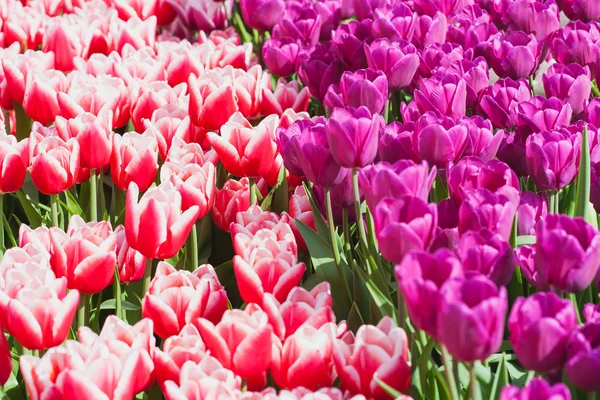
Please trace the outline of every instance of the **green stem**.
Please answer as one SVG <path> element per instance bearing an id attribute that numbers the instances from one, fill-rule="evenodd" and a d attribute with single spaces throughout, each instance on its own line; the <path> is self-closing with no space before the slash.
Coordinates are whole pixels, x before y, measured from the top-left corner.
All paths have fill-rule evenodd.
<path id="1" fill-rule="evenodd" d="M 559 191 L 548 191 L 547 194 L 549 202 L 549 212 L 555 214 L 560 213 L 558 212 L 559 208 Z"/>
<path id="2" fill-rule="evenodd" d="M 117 318 L 122 319 L 123 319 L 122 308 L 122 294 L 118 267 L 115 268 L 114 277 L 114 294 L 116 302 L 115 309 Z"/>
<path id="3" fill-rule="evenodd" d="M 57 196 L 59 195 L 50 195 L 51 214 L 52 220 L 52 226 L 57 227 L 59 226 L 58 219 L 58 211 Z"/>
<path id="4" fill-rule="evenodd" d="M 189 244 L 191 246 L 190 250 L 191 256 L 191 267 L 190 271 L 194 271 L 199 266 L 198 245 L 198 236 L 197 229 L 198 221 L 192 227 Z"/>
<path id="5" fill-rule="evenodd" d="M 356 222 L 358 229 L 361 247 L 366 256 L 368 253 L 368 246 L 367 241 L 361 210 L 360 194 L 359 190 L 358 177 L 358 169 L 353 169 L 352 173 L 353 183 L 354 202 L 355 208 L 356 218 Z"/>
<path id="6" fill-rule="evenodd" d="M 568 293 L 568 297 L 569 299 L 573 304 L 576 311 L 578 323 L 582 323 L 582 319 L 581 314 L 579 310 L 578 304 L 577 297 L 575 293 Z"/>
<path id="7" fill-rule="evenodd" d="M 250 202 L 250 206 L 255 205 L 257 201 L 256 190 L 256 185 L 255 178 L 248 178 L 249 180 L 249 186 Z"/>
<path id="8" fill-rule="evenodd" d="M 473 400 L 481 400 L 481 392 L 479 387 L 479 383 L 475 372 L 475 364 L 471 362 L 468 366 L 470 375 L 470 382 L 469 386 L 470 390 L 470 399 Z"/>
<path id="9" fill-rule="evenodd" d="M 85 326 L 86 326 L 89 307 L 88 305 L 89 301 L 89 296 L 88 294 L 80 293 L 80 299 L 78 308 L 77 313 L 77 327 L 79 328 Z"/>
<path id="10" fill-rule="evenodd" d="M 90 171 L 90 221 L 98 221 L 97 212 L 97 179 L 96 172 L 93 168 Z"/>
<path id="11" fill-rule="evenodd" d="M 140 299 L 144 299 L 143 298 L 147 292 L 152 278 L 152 264 L 153 260 L 151 259 L 146 259 L 146 263 L 142 282 L 142 290 L 141 294 Z"/>
<path id="12" fill-rule="evenodd" d="M 4 115 L 5 123 L 5 132 L 10 135 L 11 133 L 10 113 L 9 111 L 3 111 Z"/>
<path id="13" fill-rule="evenodd" d="M 332 208 L 330 188 L 324 188 L 326 202 L 327 214 L 331 243 L 333 251 L 334 260 L 338 273 L 340 279 L 340 283 L 344 286 L 346 297 L 351 305 L 352 299 L 349 287 L 341 268 L 341 260 L 339 251 L 337 243 L 337 235 L 335 229 L 335 225 L 333 219 L 333 213 Z"/>
<path id="14" fill-rule="evenodd" d="M 389 124 L 389 115 L 391 104 L 391 93 L 387 100 L 384 107 L 384 114 L 383 116 L 386 123 L 387 124 Z"/>
<path id="15" fill-rule="evenodd" d="M 589 392 L 587 395 L 587 399 L 590 400 L 596 400 L 597 398 L 597 393 L 599 392 Z M 597 95 L 596 97 L 598 97 Z"/>
<path id="16" fill-rule="evenodd" d="M 349 214 L 348 208 L 343 208 L 343 221 L 344 243 L 344 250 L 346 257 L 347 263 L 352 263 L 353 258 L 352 255 L 352 248 L 350 231 L 349 226 L 349 219 L 348 212 Z"/>
<path id="17" fill-rule="evenodd" d="M 457 384 L 453 374 L 451 365 L 452 365 L 450 356 L 445 346 L 440 344 L 441 356 L 444 368 L 444 373 L 450 393 L 451 400 L 459 400 L 459 397 L 457 388 Z"/>
<path id="18" fill-rule="evenodd" d="M 104 176 L 104 172 L 101 168 L 97 170 L 98 195 L 98 214 L 100 218 L 100 219 L 104 219 L 104 212 L 106 208 L 104 193 L 104 182 L 103 178 Z"/>
<path id="19" fill-rule="evenodd" d="M 600 90 L 599 90 L 596 82 L 595 79 L 592 83 L 592 93 L 595 98 L 600 97 Z"/>
<path id="20" fill-rule="evenodd" d="M 25 138 L 29 137 L 31 130 L 32 123 L 32 119 L 27 115 L 22 105 L 14 101 L 15 118 L 16 124 L 16 136 L 18 141 L 24 140 Z"/>
<path id="21" fill-rule="evenodd" d="M 4 229 L 5 231 L 4 220 L 4 195 L 0 194 L 0 257 L 3 256 L 5 249 L 5 235 Z"/>

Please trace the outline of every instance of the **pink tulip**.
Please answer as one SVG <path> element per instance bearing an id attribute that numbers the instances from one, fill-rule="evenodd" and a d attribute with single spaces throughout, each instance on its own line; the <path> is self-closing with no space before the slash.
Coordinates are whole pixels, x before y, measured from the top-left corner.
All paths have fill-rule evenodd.
<path id="1" fill-rule="evenodd" d="M 216 191 L 216 174 L 215 167 L 212 163 L 208 162 L 201 166 L 197 164 L 178 164 L 168 161 L 161 167 L 161 182 L 170 181 L 180 193 L 182 198 L 182 210 L 186 210 L 193 206 L 197 206 L 199 210 L 197 216 L 199 220 L 210 211 L 214 202 Z"/>
<path id="2" fill-rule="evenodd" d="M 172 141 L 176 138 L 181 138 L 185 143 L 189 141 L 191 127 L 190 120 L 186 110 L 179 108 L 177 104 L 167 104 L 153 111 L 151 118 L 144 121 L 145 128 L 155 136 L 158 142 L 158 146 L 162 160 L 166 160 L 169 151 L 171 147 Z"/>
<path id="3" fill-rule="evenodd" d="M 138 202 L 139 189 L 135 182 L 131 182 L 127 190 L 125 224 L 126 237 L 130 246 L 138 251 L 148 258 L 171 258 L 180 250 L 189 234 L 199 211 L 198 206 L 193 206 L 186 211 L 182 211 L 182 201 L 181 194 L 168 182 L 147 190 Z"/>
<path id="4" fill-rule="evenodd" d="M 4 75 L 6 82 L 6 88 L 13 100 L 20 104 L 23 103 L 27 78 L 31 72 L 36 75 L 54 68 L 55 64 L 54 52 L 45 53 L 41 51 L 26 50 L 23 54 L 12 54 L 12 58 L 3 52 L 2 64 Z M 14 49 L 19 50 L 18 44 Z"/>
<path id="5" fill-rule="evenodd" d="M 74 69 L 74 65 L 73 60 L 77 57 L 82 55 L 83 51 L 82 37 L 84 37 L 84 26 L 79 18 L 74 14 L 68 14 L 61 17 L 56 17 L 48 20 L 45 30 L 42 43 L 42 51 L 47 52 L 53 51 L 55 55 L 55 65 L 56 69 L 67 72 Z"/>
<path id="6" fill-rule="evenodd" d="M 135 182 L 138 186 L 140 190 L 145 191 L 151 186 L 155 179 L 158 168 L 158 143 L 155 136 L 148 131 L 140 135 L 136 132 L 128 132 L 123 135 L 113 135 L 112 140 L 111 175 L 115 186 L 122 190 L 126 190 L 131 182 Z"/>
<path id="7" fill-rule="evenodd" d="M 164 338 L 178 334 L 185 325 L 192 322 L 201 317 L 217 323 L 227 308 L 227 296 L 225 290 L 220 284 L 212 266 L 207 264 L 201 266 L 193 272 L 182 270 L 176 270 L 169 264 L 165 262 L 160 262 L 155 275 L 142 302 L 142 315 L 154 321 L 154 330 L 157 335 Z"/>
<path id="8" fill-rule="evenodd" d="M 205 152 L 200 144 L 196 143 L 187 143 L 180 137 L 174 136 L 166 160 L 167 161 L 176 163 L 180 165 L 196 164 L 202 167 L 205 163 L 209 162 L 216 166 L 218 162 L 218 157 L 215 151 L 211 149 Z"/>
<path id="9" fill-rule="evenodd" d="M 280 78 L 277 83 L 275 90 L 273 92 L 270 87 L 263 88 L 262 95 L 262 109 L 261 113 L 264 115 L 276 114 L 280 117 L 286 109 L 291 109 L 297 112 L 302 112 L 307 110 L 310 93 L 307 87 L 300 90 L 298 86 L 298 82 L 294 80 L 288 83 L 285 79 Z"/>
<path id="10" fill-rule="evenodd" d="M 34 247 L 42 253 L 47 253 L 50 257 L 51 260 L 54 255 L 54 249 L 50 234 L 51 231 L 61 245 L 69 237 L 63 230 L 57 227 L 50 227 L 50 228 L 43 226 L 37 228 L 33 231 L 27 224 L 21 224 L 19 231 L 18 244 L 20 249 L 29 250 L 29 248 Z M 31 254 L 31 250 L 26 252 Z"/>
<path id="11" fill-rule="evenodd" d="M 218 130 L 224 125 L 235 112 L 239 110 L 236 99 L 235 92 L 233 85 L 233 68 L 227 67 L 219 71 L 207 71 L 198 78 L 194 75 L 191 75 L 188 80 L 188 88 L 190 96 L 189 105 L 189 115 L 192 123 L 206 130 Z"/>
<path id="12" fill-rule="evenodd" d="M 163 107 L 168 104 L 176 104 L 186 90 L 184 84 L 171 88 L 165 81 L 155 81 L 150 83 L 145 83 L 140 86 L 138 91 L 132 91 L 131 112 L 131 118 L 136 131 L 141 132 L 144 130 L 144 119 L 150 119 L 155 111 Z"/>
<path id="13" fill-rule="evenodd" d="M 315 216 L 310 205 L 309 201 L 303 186 L 299 186 L 295 188 L 294 193 L 290 196 L 289 205 L 290 225 L 295 236 L 299 251 L 305 253 L 309 251 L 306 244 L 296 225 L 296 219 L 300 220 L 303 224 L 316 231 Z"/>
<path id="14" fill-rule="evenodd" d="M 144 274 L 146 263 L 146 259 L 142 254 L 130 247 L 128 243 L 127 243 L 125 230 L 123 225 L 119 225 L 114 230 L 116 237 L 116 261 L 119 274 L 119 279 L 121 283 L 131 283 L 141 280 Z"/>
<path id="15" fill-rule="evenodd" d="M 15 192 L 20 189 L 24 182 L 27 169 L 29 162 L 29 156 L 28 139 L 18 143 L 15 136 L 4 133 L 0 131 L 0 194 Z"/>
<path id="16" fill-rule="evenodd" d="M 57 99 L 57 93 L 67 91 L 70 83 L 62 72 L 55 70 L 49 70 L 44 72 L 36 74 L 28 74 L 25 86 L 23 101 L 23 107 L 28 116 L 44 125 L 51 123 L 59 113 L 59 109 Z"/>
<path id="17" fill-rule="evenodd" d="M 216 192 L 215 203 L 211 211 L 214 223 L 220 229 L 228 232 L 231 224 L 235 219 L 238 212 L 247 210 L 250 205 L 250 201 L 248 185 L 248 178 L 244 177 L 238 181 L 231 179 L 226 181 L 222 188 Z M 263 180 L 258 180 L 257 186 L 263 196 L 267 195 L 266 184 Z"/>
<path id="18" fill-rule="evenodd" d="M 8 380 L 12 372 L 13 366 L 12 361 L 11 350 L 4 334 L 2 327 L 0 325 L 0 386 L 3 386 Z"/>
<path id="19" fill-rule="evenodd" d="M 153 47 L 156 39 L 156 31 L 157 21 L 156 16 L 152 16 L 144 21 L 135 16 L 130 18 L 126 22 L 116 19 L 112 20 L 110 29 L 115 41 L 115 48 L 118 52 L 122 52 L 125 46 L 129 45 L 136 49 L 140 49 L 146 46 Z"/>
<path id="20" fill-rule="evenodd" d="M 32 136 L 30 140 L 30 145 L 33 149 L 30 164 L 30 172 L 33 183 L 38 190 L 43 193 L 48 195 L 57 194 L 72 187 L 77 179 L 80 169 L 79 165 L 80 159 L 80 148 L 76 139 L 70 139 L 66 141 L 54 136 L 45 138 Z"/>

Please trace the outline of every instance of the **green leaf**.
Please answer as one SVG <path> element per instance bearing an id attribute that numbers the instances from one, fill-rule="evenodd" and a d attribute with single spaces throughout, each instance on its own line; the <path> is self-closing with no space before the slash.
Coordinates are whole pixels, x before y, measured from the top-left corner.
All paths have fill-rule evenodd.
<path id="1" fill-rule="evenodd" d="M 200 265 L 207 263 L 210 257 L 212 249 L 212 226 L 213 222 L 210 213 L 203 217 L 197 222 L 198 226 L 198 257 Z"/>
<path id="2" fill-rule="evenodd" d="M 381 291 L 371 275 L 369 275 L 359 267 L 355 263 L 355 269 L 358 273 L 361 278 L 365 283 L 373 300 L 381 312 L 384 316 L 388 316 L 392 318 L 397 322 L 397 309 L 392 300 L 388 297 Z"/>
<path id="3" fill-rule="evenodd" d="M 575 215 L 584 218 L 590 222 L 587 218 L 588 214 L 591 182 L 590 183 L 591 175 L 591 170 L 590 153 L 588 141 L 588 130 L 587 125 L 585 125 L 583 131 L 581 146 L 580 162 L 577 180 L 577 189 L 575 211 Z"/>
<path id="4" fill-rule="evenodd" d="M 3 214 L 4 228 L 7 235 L 11 243 L 12 248 L 13 247 L 17 247 L 17 243 L 11 228 L 9 222 L 6 217 L 6 214 Z"/>
<path id="5" fill-rule="evenodd" d="M 289 191 L 287 179 L 285 166 L 282 164 L 279 177 L 278 178 L 278 186 L 276 185 L 277 188 L 273 197 L 273 210 L 277 213 L 287 212 L 289 208 Z"/>
<path id="6" fill-rule="evenodd" d="M 27 217 L 28 221 L 28 225 L 33 229 L 40 227 L 42 222 L 42 217 L 40 213 L 32 206 L 32 201 L 22 190 L 16 191 L 16 195 Z"/>
<path id="7" fill-rule="evenodd" d="M 516 237 L 516 245 L 517 247 L 525 245 L 532 245 L 536 243 L 536 239 L 535 235 L 522 235 Z"/>
<path id="8" fill-rule="evenodd" d="M 287 189 L 287 181 L 285 178 L 285 168 L 282 164 L 278 177 L 276 184 L 272 188 L 265 198 L 261 204 L 261 208 L 263 211 L 270 210 L 273 199 L 278 190 L 281 188 L 283 182 L 286 181 L 286 191 Z M 285 208 L 287 209 L 287 205 Z"/>
<path id="9" fill-rule="evenodd" d="M 348 316 L 347 320 L 348 326 L 351 331 L 356 333 L 360 327 L 364 325 L 365 323 L 356 304 L 356 303 L 353 302 L 350 310 Z"/>
<path id="10" fill-rule="evenodd" d="M 239 293 L 233 266 L 233 260 L 229 260 L 215 267 L 215 271 L 217 275 L 222 286 L 224 286 L 228 295 L 228 299 L 232 302 L 232 306 L 236 307 L 240 306 L 243 302 Z"/>
<path id="11" fill-rule="evenodd" d="M 498 399 L 503 388 L 510 384 L 510 380 L 507 367 L 506 354 L 502 353 L 499 364 L 496 371 L 490 395 L 490 399 Z"/>
<path id="12" fill-rule="evenodd" d="M 399 392 L 378 378 L 377 373 L 375 373 L 373 377 L 373 378 L 378 385 L 390 396 L 395 399 L 403 395 Z"/>
<path id="13" fill-rule="evenodd" d="M 66 209 L 70 216 L 74 215 L 78 215 L 85 219 L 85 214 L 82 208 L 77 200 L 72 193 L 68 190 L 63 192 L 65 196 L 66 203 L 62 202 L 59 197 L 58 199 L 59 203 Z"/>
<path id="14" fill-rule="evenodd" d="M 116 309 L 116 299 L 112 298 L 114 299 L 109 299 L 103 302 L 100 306 L 100 310 L 112 310 Z M 128 301 L 124 300 L 122 300 L 122 304 L 121 305 L 123 310 L 132 311 L 136 311 L 141 309 L 141 307 Z"/>
<path id="15" fill-rule="evenodd" d="M 304 189 L 307 197 L 311 206 L 311 209 L 313 213 L 317 230 L 318 235 L 327 243 L 331 243 L 329 236 L 329 229 L 321 213 L 312 196 L 312 193 L 304 181 L 303 183 Z"/>

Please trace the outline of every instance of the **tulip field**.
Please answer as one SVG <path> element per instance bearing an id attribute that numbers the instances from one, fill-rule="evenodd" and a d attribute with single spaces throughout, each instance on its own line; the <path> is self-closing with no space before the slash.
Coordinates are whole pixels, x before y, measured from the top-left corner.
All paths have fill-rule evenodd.
<path id="1" fill-rule="evenodd" d="M 600 36 L 600 0 L 0 0 L 0 400 L 585 400 L 600 399 Z"/>

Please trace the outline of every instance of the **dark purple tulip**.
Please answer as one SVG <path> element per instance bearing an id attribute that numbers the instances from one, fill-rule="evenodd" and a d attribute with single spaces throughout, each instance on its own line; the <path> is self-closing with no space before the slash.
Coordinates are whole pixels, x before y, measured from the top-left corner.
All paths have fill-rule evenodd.
<path id="1" fill-rule="evenodd" d="M 341 76 L 344 70 L 342 63 L 336 57 L 330 49 L 330 46 L 326 45 L 318 44 L 306 59 L 302 61 L 299 69 L 298 74 L 303 84 L 308 87 L 312 96 L 322 101 L 324 98 L 328 88 L 332 84 L 339 82 Z"/>
<path id="2" fill-rule="evenodd" d="M 463 153 L 463 156 L 476 156 L 485 162 L 493 159 L 497 153 L 503 138 L 502 132 L 494 134 L 494 129 L 491 121 L 478 116 L 474 116 L 472 117 L 464 117 L 459 122 L 467 127 L 468 131 L 468 137 L 467 144 Z"/>
<path id="3" fill-rule="evenodd" d="M 492 22 L 501 22 L 500 20 L 505 13 L 507 8 L 510 3 L 506 1 L 490 0 L 478 0 L 477 2 L 479 6 L 489 14 Z"/>
<path id="4" fill-rule="evenodd" d="M 515 123 L 515 113 L 518 105 L 523 102 L 531 99 L 531 90 L 527 81 L 523 79 L 515 81 L 509 78 L 498 81 L 482 91 L 481 100 L 479 106 L 480 111 L 489 118 L 495 127 L 502 129 L 510 129 L 514 127 Z"/>
<path id="5" fill-rule="evenodd" d="M 375 39 L 380 38 L 386 38 L 392 41 L 404 40 L 411 42 L 415 31 L 417 19 L 417 14 L 412 11 L 407 5 L 400 1 L 393 5 L 389 5 L 379 8 L 374 12 L 372 30 L 372 34 Z"/>
<path id="6" fill-rule="evenodd" d="M 536 245 L 535 266 L 540 278 L 540 281 L 559 291 L 578 292 L 588 287 L 593 281 L 600 266 L 600 235 L 596 229 L 580 218 L 571 218 L 565 215 L 557 214 L 550 214 L 544 219 L 540 220 L 536 226 Z"/>
<path id="7" fill-rule="evenodd" d="M 571 64 L 567 66 L 560 64 L 553 64 L 542 77 L 545 93 L 547 97 L 555 97 L 570 105 L 575 114 L 580 114 L 584 109 L 591 93 L 591 87 L 590 72 L 588 67 L 583 67 L 577 64 Z"/>
<path id="8" fill-rule="evenodd" d="M 561 9 L 570 20 L 580 20 L 586 22 L 600 19 L 600 3 L 594 0 L 558 0 Z"/>
<path id="9" fill-rule="evenodd" d="M 421 49 L 430 45 L 437 43 L 444 43 L 446 40 L 446 36 L 448 28 L 447 16 L 440 12 L 438 12 L 432 17 L 428 15 L 421 15 L 417 17 L 414 34 L 412 42 L 416 46 Z"/>
<path id="10" fill-rule="evenodd" d="M 486 230 L 478 232 L 470 231 L 465 233 L 461 236 L 459 244 L 456 250 L 457 255 L 461 261 L 465 274 L 479 274 L 485 276 L 499 286 L 504 286 L 508 284 L 515 270 L 516 261 L 513 249 L 507 241 L 498 235 L 497 236 Z"/>
<path id="11" fill-rule="evenodd" d="M 513 133 L 510 134 L 501 130 L 498 134 L 504 135 L 504 137 L 497 154 L 498 159 L 506 163 L 514 171 L 517 176 L 521 177 L 528 176 L 528 172 L 526 158 L 525 142 L 521 135 Z"/>
<path id="12" fill-rule="evenodd" d="M 327 138 L 334 160 L 341 166 L 347 168 L 361 168 L 373 162 L 377 154 L 377 149 L 380 133 L 385 123 L 383 117 L 378 114 L 372 114 L 367 107 L 362 106 L 358 108 L 345 107 L 347 108 L 335 108 L 327 122 L 326 126 Z"/>
<path id="13" fill-rule="evenodd" d="M 531 285 L 535 288 L 542 291 L 547 291 L 550 289 L 546 283 L 541 281 L 538 273 L 535 268 L 535 253 L 536 255 L 535 245 L 523 245 L 515 249 L 515 254 L 523 276 L 527 281 Z"/>
<path id="14" fill-rule="evenodd" d="M 465 196 L 459 210 L 459 223 L 458 228 L 461 235 L 470 230 L 478 231 L 484 229 L 497 233 L 507 241 L 510 236 L 514 218 L 519 202 L 519 193 L 514 187 L 507 186 L 498 189 L 495 193 L 487 189 L 479 189 L 468 192 Z"/>
<path id="15" fill-rule="evenodd" d="M 590 189 L 590 202 L 594 205 L 594 209 L 595 209 L 597 213 L 600 212 L 600 162 L 593 162 L 590 169 L 591 175 L 590 180 L 591 184 Z"/>
<path id="16" fill-rule="evenodd" d="M 300 61 L 299 55 L 301 50 L 301 44 L 297 41 L 290 38 L 285 38 L 281 40 L 271 38 L 264 42 L 262 50 L 263 59 L 266 65 L 273 74 L 282 77 L 286 77 L 291 75 L 296 72 Z"/>
<path id="17" fill-rule="evenodd" d="M 362 106 L 366 107 L 372 114 L 381 113 L 386 104 L 388 96 L 388 84 L 386 76 L 383 72 L 370 69 L 363 69 L 355 72 L 345 71 L 342 76 L 339 85 L 331 85 L 328 90 L 324 100 L 324 104 L 330 111 L 337 107 L 349 107 L 358 108 Z"/>
<path id="18" fill-rule="evenodd" d="M 365 44 L 369 44 L 373 39 L 371 32 L 372 21 L 368 19 L 359 22 L 354 20 L 347 23 L 339 25 L 333 34 L 331 44 L 327 45 L 332 47 L 334 52 L 337 56 L 344 64 L 348 68 L 352 71 L 367 68 L 367 61 L 364 48 Z"/>
<path id="19" fill-rule="evenodd" d="M 419 58 L 415 47 L 406 41 L 392 43 L 386 38 L 374 40 L 368 47 L 365 43 L 365 51 L 369 68 L 381 71 L 387 75 L 389 90 L 400 90 L 410 85 L 419 65 Z"/>
<path id="20" fill-rule="evenodd" d="M 567 386 L 561 382 L 551 386 L 548 382 L 541 378 L 534 378 L 523 388 L 511 385 L 504 387 L 500 395 L 499 400 L 542 400 L 546 399 L 559 400 L 571 400 L 571 395 Z"/>
<path id="21" fill-rule="evenodd" d="M 569 134 L 562 131 L 542 131 L 532 135 L 527 139 L 526 146 L 526 161 L 529 174 L 538 189 L 543 190 L 557 190 L 562 188 L 571 183 L 577 175 L 581 148 L 581 136 L 578 134 Z"/>
<path id="22" fill-rule="evenodd" d="M 585 120 L 595 126 L 600 126 L 600 98 L 594 98 L 588 104 L 584 111 Z"/>
<path id="23" fill-rule="evenodd" d="M 420 14 L 424 14 L 432 16 L 439 12 L 443 13 L 445 15 L 449 15 L 454 12 L 458 12 L 464 8 L 468 1 L 464 0 L 414 0 L 414 8 L 416 12 Z"/>
<path id="24" fill-rule="evenodd" d="M 285 9 L 285 2 L 282 0 L 240 0 L 240 5 L 244 21 L 249 27 L 264 31 L 270 31 L 276 24 L 280 22 Z"/>
<path id="25" fill-rule="evenodd" d="M 438 312 L 437 325 L 440 342 L 446 346 L 450 354 L 460 361 L 465 362 L 472 362 L 478 360 L 484 360 L 500 348 L 504 331 L 504 321 L 507 310 L 507 293 L 504 287 L 499 288 L 488 279 L 482 276 L 476 276 L 465 279 L 451 279 L 442 286 Z"/>
<path id="26" fill-rule="evenodd" d="M 293 174 L 300 177 L 303 176 L 303 171 L 297 159 L 297 152 L 292 144 L 295 139 L 300 136 L 303 131 L 315 129 L 322 129 L 325 123 L 325 119 L 321 118 L 316 121 L 309 119 L 301 119 L 293 122 L 288 128 L 278 127 L 276 131 L 276 140 L 279 152 L 282 156 L 286 169 Z"/>
<path id="27" fill-rule="evenodd" d="M 589 303 L 584 306 L 583 315 L 585 319 L 586 322 L 591 322 L 600 321 L 600 304 L 597 304 Z"/>
<path id="28" fill-rule="evenodd" d="M 313 4 L 314 9 L 320 17 L 321 21 L 320 34 L 320 41 L 328 41 L 331 39 L 332 31 L 335 30 L 340 23 L 342 10 L 340 0 L 322 0 L 314 3 Z"/>
<path id="29" fill-rule="evenodd" d="M 566 359 L 566 344 L 571 333 L 577 327 L 577 312 L 570 300 L 564 299 L 552 292 L 538 292 L 527 298 L 521 297 L 517 298 L 512 308 L 508 321 L 508 327 L 510 334 L 510 340 L 519 361 L 524 368 L 542 373 L 546 373 L 561 370 Z"/>
<path id="30" fill-rule="evenodd" d="M 370 165 L 362 169 L 359 173 L 359 183 L 361 191 L 364 195 L 368 205 L 371 210 L 375 208 L 378 202 L 385 197 L 398 198 L 404 196 L 413 196 L 418 197 L 424 201 L 427 201 L 431 187 L 436 175 L 436 169 L 434 166 L 430 172 L 426 161 L 416 165 L 413 161 L 407 160 L 402 160 L 393 164 L 382 162 Z"/>
<path id="31" fill-rule="evenodd" d="M 356 15 L 357 20 L 360 21 L 373 17 L 374 10 L 385 5 L 388 2 L 385 0 L 352 0 L 353 10 Z"/>
<path id="32" fill-rule="evenodd" d="M 459 45 L 448 43 L 440 44 L 439 42 L 428 46 L 419 52 L 420 60 L 418 75 L 423 78 L 428 78 L 433 76 L 434 72 L 448 68 L 453 64 L 464 59 L 464 51 Z"/>
<path id="33" fill-rule="evenodd" d="M 510 2 L 502 20 L 509 30 L 523 31 L 527 34 L 534 34 L 537 41 L 542 41 L 560 27 L 559 9 L 554 2 L 532 2 L 528 0 L 517 0 Z"/>
<path id="34" fill-rule="evenodd" d="M 297 12 L 290 13 L 286 12 L 281 20 L 273 29 L 273 37 L 280 38 L 288 37 L 301 42 L 307 47 L 315 46 L 319 41 L 321 30 L 321 17 L 313 8 L 307 7 L 303 7 Z"/>
<path id="35" fill-rule="evenodd" d="M 465 80 L 456 75 L 447 75 L 440 79 L 435 77 L 420 81 L 419 89 L 414 91 L 414 99 L 420 111 L 424 113 L 431 111 L 438 112 L 442 115 L 449 117 L 456 121 L 466 115 L 466 107 L 467 89 Z"/>
<path id="36" fill-rule="evenodd" d="M 600 358 L 600 321 L 593 321 L 581 326 L 575 330 L 567 344 L 567 361 L 565 365 L 565 372 L 570 381 L 577 387 L 588 392 L 599 391 L 600 389 Z"/>
<path id="37" fill-rule="evenodd" d="M 488 43 L 482 45 L 482 50 L 483 54 L 499 77 L 504 78 L 508 77 L 513 79 L 526 78 L 533 74 L 537 69 L 541 53 L 541 47 L 538 43 L 534 35 L 528 35 L 520 31 L 505 33 L 501 31 L 489 39 Z"/>
<path id="38" fill-rule="evenodd" d="M 434 252 L 442 248 L 453 250 L 458 246 L 459 240 L 459 236 L 457 228 L 446 228 L 442 229 L 438 229 L 436 235 L 429 248 L 429 252 Z M 448 199 L 441 201 L 438 207 L 438 213 L 442 212 L 443 207 L 439 207 L 445 202 L 448 203 Z M 455 207 L 454 203 L 450 201 L 451 204 Z M 446 216 L 442 216 L 442 218 L 446 218 Z"/>
<path id="39" fill-rule="evenodd" d="M 386 259 L 394 263 L 400 263 L 405 255 L 413 250 L 427 250 L 433 238 L 437 224 L 437 210 L 435 204 L 428 204 L 420 198 L 412 196 L 405 196 L 400 198 L 385 198 L 379 201 L 373 211 L 376 235 L 381 253 Z"/>
<path id="40" fill-rule="evenodd" d="M 548 213 L 548 201 L 545 193 L 538 194 L 528 191 L 521 192 L 520 203 L 517 212 L 517 235 L 535 235 L 535 225 L 540 219 L 545 218 Z"/>
<path id="41" fill-rule="evenodd" d="M 439 168 L 444 169 L 452 162 L 461 157 L 467 144 L 468 134 L 468 130 L 466 126 L 460 124 L 456 125 L 450 118 L 444 117 L 440 117 L 433 112 L 427 112 L 421 116 L 417 122 L 413 136 L 413 151 L 416 157 L 420 160 L 426 160 L 430 165 L 434 165 Z"/>
<path id="42" fill-rule="evenodd" d="M 413 149 L 413 132 L 415 128 L 415 124 L 412 122 L 405 123 L 405 124 L 395 121 L 384 127 L 383 133 L 379 140 L 378 155 L 380 160 L 392 163 L 401 160 L 414 160 Z"/>
<path id="43" fill-rule="evenodd" d="M 449 23 L 447 35 L 447 41 L 461 45 L 465 50 L 473 48 L 480 43 L 486 42 L 490 37 L 498 32 L 498 28 L 491 21 L 489 14 L 477 5 L 471 5 L 466 7 L 460 12 L 454 15 Z"/>
<path id="44" fill-rule="evenodd" d="M 334 222 L 337 226 L 343 224 L 343 209 L 348 208 L 349 223 L 355 221 L 354 198 L 352 176 L 352 171 L 342 167 L 342 180 L 338 185 L 331 188 L 330 192 Z M 325 198 L 324 188 L 320 186 L 314 185 L 315 201 L 323 215 L 327 215 L 326 203 Z"/>
<path id="45" fill-rule="evenodd" d="M 462 267 L 460 262 L 450 250 L 441 248 L 432 254 L 422 251 L 415 251 L 406 255 L 401 263 L 395 266 L 395 271 L 399 285 L 405 300 L 408 313 L 411 321 L 415 327 L 424 331 L 433 337 L 437 337 L 437 314 L 440 298 L 440 290 L 446 281 L 462 276 Z"/>
<path id="46" fill-rule="evenodd" d="M 439 228 L 444 229 L 454 229 L 458 227 L 459 217 L 459 209 L 455 202 L 451 199 L 444 199 L 437 205 L 438 211 L 438 224 Z M 458 244 L 458 241 L 455 243 Z M 458 230 L 457 233 L 458 236 Z"/>
<path id="47" fill-rule="evenodd" d="M 587 23 L 580 21 L 574 21 L 555 32 L 550 42 L 550 48 L 555 59 L 561 64 L 566 65 L 574 63 L 584 66 L 589 66 L 592 75 L 592 79 L 596 79 L 595 72 L 598 56 L 600 49 L 600 25 L 594 21 Z"/>
<path id="48" fill-rule="evenodd" d="M 545 130 L 549 130 L 558 129 L 570 125 L 572 118 L 572 109 L 570 105 L 554 97 L 547 99 L 541 96 L 536 96 L 527 101 L 520 103 L 517 107 L 516 115 L 517 133 L 525 139 L 531 134 Z"/>
<path id="49" fill-rule="evenodd" d="M 467 85 L 467 107 L 473 107 L 477 105 L 479 101 L 479 95 L 481 91 L 489 86 L 489 73 L 487 63 L 483 57 L 478 57 L 472 61 L 467 59 L 458 60 L 446 67 L 442 66 L 439 67 L 436 72 L 441 75 L 447 75 L 454 74 L 464 79 Z"/>

